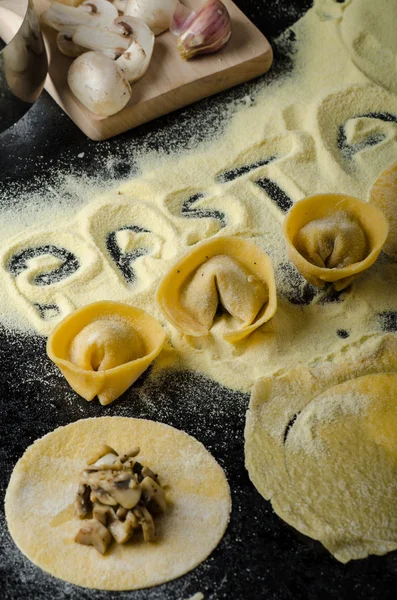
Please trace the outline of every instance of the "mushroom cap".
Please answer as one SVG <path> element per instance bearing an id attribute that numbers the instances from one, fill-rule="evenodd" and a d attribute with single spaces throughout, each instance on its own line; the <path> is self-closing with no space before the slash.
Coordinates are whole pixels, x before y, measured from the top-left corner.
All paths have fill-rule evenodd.
<path id="1" fill-rule="evenodd" d="M 125 16 L 130 16 L 144 21 L 156 36 L 169 29 L 174 12 L 178 3 L 178 0 L 128 0 L 126 7 L 124 12 Z"/>
<path id="2" fill-rule="evenodd" d="M 102 54 L 94 52 L 88 52 L 75 59 L 69 70 L 67 79 L 71 90 L 81 103 L 95 114 L 104 117 L 112 115 L 118 112 L 125 107 L 131 97 L 131 87 L 124 74 L 115 61 Z"/>

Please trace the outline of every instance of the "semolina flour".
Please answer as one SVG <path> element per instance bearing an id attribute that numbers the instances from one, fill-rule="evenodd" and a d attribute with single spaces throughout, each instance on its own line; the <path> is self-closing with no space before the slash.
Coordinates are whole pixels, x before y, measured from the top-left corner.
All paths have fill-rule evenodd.
<path id="1" fill-rule="evenodd" d="M 102 299 L 120 300 L 147 310 L 165 325 L 170 343 L 157 361 L 157 368 L 174 367 L 197 370 L 231 388 L 248 391 L 257 378 L 337 350 L 349 342 L 380 330 L 387 316 L 397 310 L 397 265 L 383 254 L 374 266 L 347 290 L 338 295 L 328 290 L 316 290 L 302 279 L 288 259 L 282 235 L 282 222 L 288 207 L 305 196 L 325 192 L 340 192 L 368 200 L 371 184 L 397 156 L 397 54 L 394 24 L 397 20 L 397 3 L 393 0 L 345 0 L 315 0 L 313 8 L 278 41 L 296 38 L 292 52 L 293 69 L 288 75 L 268 85 L 265 76 L 252 101 L 241 103 L 232 115 L 225 130 L 216 139 L 181 153 L 141 155 L 138 174 L 127 182 L 114 182 L 114 189 L 90 189 L 89 200 L 72 208 L 61 202 L 56 210 L 48 206 L 28 216 L 32 225 L 27 227 L 27 215 L 13 216 L 11 237 L 8 232 L 11 215 L 3 214 L 0 273 L 1 319 L 8 327 L 33 330 L 47 336 L 58 321 L 75 308 Z M 207 337 L 195 338 L 182 335 L 165 322 L 154 302 L 155 288 L 171 266 L 194 244 L 215 235 L 237 235 L 252 239 L 270 255 L 275 269 L 279 303 L 278 311 L 271 321 L 244 341 L 233 345 L 221 339 L 225 321 L 220 317 Z"/>

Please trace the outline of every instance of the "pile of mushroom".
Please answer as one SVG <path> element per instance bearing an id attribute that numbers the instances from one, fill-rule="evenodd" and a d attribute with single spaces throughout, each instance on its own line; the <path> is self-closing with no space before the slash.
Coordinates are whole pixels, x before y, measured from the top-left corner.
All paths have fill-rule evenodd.
<path id="1" fill-rule="evenodd" d="M 103 445 L 99 452 L 90 460 L 81 474 L 74 507 L 75 515 L 82 519 L 88 519 L 75 537 L 75 542 L 85 545 L 92 545 L 103 555 L 113 540 L 120 544 L 124 544 L 129 541 L 135 532 L 141 529 L 145 541 L 151 542 L 157 539 L 153 516 L 166 510 L 167 504 L 164 490 L 159 483 L 158 475 L 154 474 L 151 470 L 134 459 L 141 452 L 138 447 L 120 456 L 111 446 Z"/>
<path id="2" fill-rule="evenodd" d="M 69 70 L 68 77 L 69 87 L 80 102 L 95 114 L 105 117 L 116 113 L 126 106 L 132 95 L 131 84 L 141 78 L 148 69 L 154 46 L 154 37 L 171 28 L 178 37 L 178 49 L 183 58 L 188 59 L 198 54 L 213 52 L 222 48 L 230 38 L 231 32 L 230 16 L 220 0 L 207 0 L 197 14 L 175 0 L 59 0 L 43 13 L 42 20 L 57 31 L 57 44 L 60 51 L 67 56 L 75 59 Z"/>
<path id="3" fill-rule="evenodd" d="M 82 104 L 97 115 L 109 116 L 119 111 L 128 103 L 132 94 L 131 83 L 141 78 L 147 70 L 151 59 L 154 43 L 154 34 L 143 20 L 126 15 L 120 17 L 116 5 L 107 0 L 86 0 L 77 7 L 69 6 L 56 2 L 42 15 L 43 21 L 58 31 L 57 44 L 60 51 L 67 56 L 76 58 L 69 69 L 68 78 L 69 87 Z"/>

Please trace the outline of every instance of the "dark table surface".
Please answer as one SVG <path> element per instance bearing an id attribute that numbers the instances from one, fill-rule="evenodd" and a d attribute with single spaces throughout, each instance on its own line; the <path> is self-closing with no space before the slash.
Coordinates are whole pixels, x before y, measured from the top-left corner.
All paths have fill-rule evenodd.
<path id="1" fill-rule="evenodd" d="M 14 464 L 33 441 L 59 426 L 87 417 L 106 415 L 134 416 L 162 421 L 185 431 L 199 439 L 213 454 L 224 468 L 231 486 L 233 506 L 230 524 L 223 539 L 210 558 L 192 572 L 177 580 L 152 589 L 135 592 L 105 592 L 88 590 L 67 584 L 46 574 L 27 560 L 17 549 L 9 536 L 2 512 L 0 519 L 0 598 L 24 600 L 74 598 L 102 600 L 114 598 L 144 600 L 182 600 L 199 591 L 212 600 L 229 599 L 384 599 L 397 597 L 397 553 L 341 565 L 318 543 L 301 535 L 278 518 L 250 482 L 244 466 L 243 428 L 249 396 L 227 390 L 194 373 L 164 374 L 162 380 L 154 383 L 145 374 L 135 387 L 104 410 L 97 402 L 87 403 L 72 392 L 55 367 L 46 360 L 44 338 L 12 332 L 0 327 L 0 375 L 1 429 L 0 462 L 1 493 L 4 494 Z M 29 200 L 29 193 L 63 172 L 84 173 L 95 177 L 99 167 L 103 176 L 110 179 L 131 174 L 135 168 L 130 159 L 131 150 L 145 143 L 147 148 L 164 149 L 191 145 L 192 139 L 186 137 L 186 126 L 196 131 L 195 142 L 222 127 L 222 108 L 228 100 L 249 95 L 252 84 L 246 84 L 231 91 L 201 102 L 104 143 L 90 141 L 63 113 L 46 93 L 17 125 L 0 136 L 0 207 L 12 203 L 12 190 L 18 191 L 15 208 L 22 209 Z M 311 6 L 311 0 L 239 0 L 238 4 L 271 41 Z M 265 78 L 270 81 L 289 68 L 289 60 L 276 48 L 274 68 Z M 110 156 L 118 158 L 106 173 L 106 158 Z M 84 162 L 77 157 L 84 151 Z"/>

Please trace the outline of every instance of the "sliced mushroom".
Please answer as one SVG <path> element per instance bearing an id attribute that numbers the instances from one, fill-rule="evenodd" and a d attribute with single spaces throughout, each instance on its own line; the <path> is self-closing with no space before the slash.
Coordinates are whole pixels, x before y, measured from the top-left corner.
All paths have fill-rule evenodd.
<path id="1" fill-rule="evenodd" d="M 122 521 L 116 518 L 108 524 L 108 529 L 118 544 L 122 544 L 126 543 L 132 536 L 134 532 L 134 528 L 132 526 L 131 522 L 126 520 Z"/>
<path id="2" fill-rule="evenodd" d="M 143 536 L 145 541 L 151 542 L 155 541 L 156 537 L 154 522 L 152 517 L 147 509 L 142 506 L 134 508 L 133 512 L 137 519 L 139 524 L 142 528 Z"/>
<path id="3" fill-rule="evenodd" d="M 73 37 L 73 43 L 78 46 L 84 47 L 88 50 L 100 52 L 113 60 L 121 56 L 129 47 L 130 43 L 130 39 L 121 34 L 105 29 L 92 28 L 85 25 L 80 25 L 75 30 Z"/>
<path id="4" fill-rule="evenodd" d="M 141 481 L 142 479 L 141 474 L 144 467 L 143 466 L 139 461 L 135 461 L 133 467 L 133 471 L 134 473 L 138 479 L 138 481 Z"/>
<path id="5" fill-rule="evenodd" d="M 93 510 L 92 514 L 93 518 L 99 521 L 105 526 L 107 526 L 107 523 L 117 517 L 116 516 L 113 508 L 109 506 L 103 505 L 99 503 L 94 503 Z"/>
<path id="6" fill-rule="evenodd" d="M 113 27 L 120 31 L 124 31 L 124 35 L 128 35 L 130 41 L 129 46 L 126 50 L 116 61 L 117 65 L 123 70 L 129 82 L 133 82 L 141 78 L 145 73 L 149 66 L 153 51 L 154 43 L 154 37 L 153 33 L 145 23 L 139 19 L 131 17 L 120 17 L 114 21 Z"/>
<path id="7" fill-rule="evenodd" d="M 108 529 L 116 541 L 118 543 L 122 544 L 127 542 L 132 536 L 134 529 L 134 524 L 135 522 L 135 529 L 138 525 L 137 520 L 134 521 L 130 519 L 128 521 L 118 518 L 119 509 L 116 514 L 112 508 L 108 506 L 102 506 L 99 504 L 94 504 L 93 517 Z M 128 512 L 126 509 L 125 516 L 127 516 Z"/>
<path id="8" fill-rule="evenodd" d="M 64 4 L 70 6 L 76 7 L 80 5 L 83 1 L 84 0 L 58 0 L 59 3 Z"/>
<path id="9" fill-rule="evenodd" d="M 91 493 L 90 498 L 92 502 L 99 502 L 106 505 L 113 506 L 117 506 L 118 504 L 117 500 L 115 500 L 111 494 L 102 490 L 103 489 L 96 489 L 91 491 Z"/>
<path id="10" fill-rule="evenodd" d="M 166 508 L 166 499 L 164 491 L 151 477 L 145 477 L 140 485 L 142 490 L 142 498 L 145 503 L 149 505 L 150 509 L 156 512 L 165 512 Z"/>
<path id="11" fill-rule="evenodd" d="M 85 469 L 81 476 L 81 481 L 93 489 L 101 489 L 107 492 L 113 491 L 114 484 L 115 472 L 110 469 L 102 470 L 96 470 L 92 471 Z"/>
<path id="12" fill-rule="evenodd" d="M 73 32 L 64 30 L 66 31 L 60 31 L 57 35 L 57 46 L 61 53 L 71 58 L 75 58 L 87 51 L 87 49 L 74 43 L 72 37 L 73 39 Z"/>
<path id="13" fill-rule="evenodd" d="M 128 510 L 123 507 L 120 506 L 117 510 L 116 513 L 117 518 L 118 518 L 121 520 L 125 520 L 126 516 L 127 518 Z"/>
<path id="14" fill-rule="evenodd" d="M 117 459 L 116 462 L 112 463 L 105 463 L 107 462 L 100 463 L 98 460 L 98 463 L 94 463 L 93 465 L 87 465 L 85 469 L 86 472 L 101 471 L 117 471 L 121 470 L 123 466 L 121 462 Z"/>
<path id="15" fill-rule="evenodd" d="M 114 0 L 114 2 L 113 2 L 116 7 L 120 12 L 124 13 L 126 9 L 127 3 L 128 0 Z"/>
<path id="16" fill-rule="evenodd" d="M 89 486 L 80 483 L 74 504 L 74 514 L 81 519 L 87 516 L 91 509 L 91 505 L 90 496 L 91 490 Z"/>
<path id="17" fill-rule="evenodd" d="M 92 520 L 87 522 L 86 526 L 81 528 L 75 538 L 76 542 L 88 545 L 93 545 L 104 555 L 112 537 L 120 544 L 126 543 L 132 536 L 136 529 L 142 528 L 144 540 L 152 542 L 156 539 L 155 526 L 151 512 L 164 512 L 166 508 L 166 500 L 164 491 L 158 481 L 158 476 L 147 467 L 143 467 L 139 462 L 134 460 L 141 449 L 135 447 L 121 456 L 110 446 L 104 445 L 92 458 L 81 474 L 79 486 L 75 502 L 75 512 L 80 518 L 87 517 L 92 510 Z"/>
<path id="18" fill-rule="evenodd" d="M 137 446 L 135 447 L 134 447 L 128 452 L 120 456 L 120 460 L 123 464 L 124 463 L 130 458 L 133 458 L 139 454 L 140 450 L 141 449 Z"/>
<path id="19" fill-rule="evenodd" d="M 72 91 L 81 103 L 94 113 L 100 116 L 109 116 L 118 112 L 127 104 L 131 97 L 131 87 L 122 69 L 115 62 L 105 55 L 94 52 L 88 52 L 75 59 L 70 68 L 68 74 L 68 82 Z"/>
<path id="20" fill-rule="evenodd" d="M 158 475 L 154 473 L 151 469 L 146 466 L 144 466 L 141 471 L 141 474 L 142 478 L 149 477 L 155 481 L 159 480 L 158 479 Z"/>
<path id="21" fill-rule="evenodd" d="M 140 528 L 139 527 L 139 523 L 137 518 L 134 514 L 132 510 L 131 510 L 127 512 L 126 518 L 125 520 L 129 522 L 134 529 Z"/>
<path id="22" fill-rule="evenodd" d="M 75 537 L 75 542 L 85 545 L 93 545 L 100 554 L 105 554 L 106 551 L 112 540 L 111 534 L 105 526 L 97 520 L 94 519 L 87 522 L 78 532 Z"/>
<path id="23" fill-rule="evenodd" d="M 128 481 L 121 482 L 119 483 L 115 483 L 115 487 L 112 495 L 118 502 L 123 508 L 130 509 L 134 508 L 140 500 L 141 496 L 141 487 L 133 478 Z"/>
<path id="24" fill-rule="evenodd" d="M 58 31 L 69 30 L 73 30 L 80 25 L 97 28 L 106 28 L 118 15 L 117 9 L 112 3 L 107 0 L 87 0 L 77 7 L 69 6 L 55 2 L 42 14 L 43 21 Z"/>
<path id="25" fill-rule="evenodd" d="M 115 457 L 119 457 L 117 451 L 113 449 L 113 448 L 106 444 L 103 444 L 99 450 L 99 451 L 94 454 L 87 462 L 88 465 L 94 464 L 102 458 L 109 454 L 111 454 L 115 456 Z"/>

